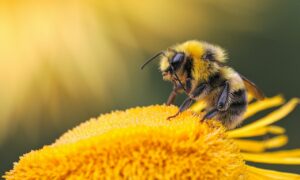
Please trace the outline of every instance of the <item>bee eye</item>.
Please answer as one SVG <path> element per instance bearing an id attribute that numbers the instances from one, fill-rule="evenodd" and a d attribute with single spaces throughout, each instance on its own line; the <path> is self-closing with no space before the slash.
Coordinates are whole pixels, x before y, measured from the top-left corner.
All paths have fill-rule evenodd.
<path id="1" fill-rule="evenodd" d="M 183 61 L 185 56 L 184 55 L 183 53 L 176 53 L 178 54 L 174 54 L 176 55 L 172 58 L 171 63 L 174 64 L 179 63 Z"/>

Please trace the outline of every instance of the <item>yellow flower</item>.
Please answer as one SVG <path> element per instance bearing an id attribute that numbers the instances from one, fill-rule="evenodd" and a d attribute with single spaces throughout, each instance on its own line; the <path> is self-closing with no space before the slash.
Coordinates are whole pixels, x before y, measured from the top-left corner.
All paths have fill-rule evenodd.
<path id="1" fill-rule="evenodd" d="M 103 115 L 96 119 L 92 119 L 82 124 L 61 136 L 56 142 L 41 149 L 23 155 L 11 171 L 7 172 L 4 178 L 9 179 L 99 179 L 103 178 L 112 179 L 122 178 L 127 179 L 183 179 L 187 178 L 200 179 L 300 179 L 300 175 L 257 168 L 245 164 L 246 161 L 277 164 L 300 164 L 300 149 L 268 153 L 263 151 L 267 149 L 283 146 L 287 141 L 287 137 L 283 135 L 285 131 L 282 127 L 270 125 L 281 119 L 294 109 L 299 100 L 294 98 L 280 108 L 261 119 L 253 123 L 231 131 L 225 131 L 224 127 L 218 122 L 213 120 L 199 123 L 201 114 L 190 111 L 186 111 L 171 121 L 165 119 L 176 112 L 178 108 L 174 106 L 154 106 L 135 108 L 124 111 L 118 111 Z M 284 100 L 280 95 L 272 98 L 250 104 L 245 117 L 246 118 L 262 110 L 283 104 Z M 248 137 L 263 135 L 268 133 L 276 135 L 274 138 L 260 142 L 252 140 L 238 139 Z M 190 109 L 198 111 L 205 105 L 198 103 Z"/>

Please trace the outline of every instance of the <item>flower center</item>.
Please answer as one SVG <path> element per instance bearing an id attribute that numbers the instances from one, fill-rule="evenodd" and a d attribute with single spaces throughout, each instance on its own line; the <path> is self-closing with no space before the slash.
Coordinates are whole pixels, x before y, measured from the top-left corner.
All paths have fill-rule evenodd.
<path id="1" fill-rule="evenodd" d="M 136 178 L 140 179 L 149 178 L 167 179 L 172 178 L 221 179 L 237 179 L 246 177 L 246 168 L 238 147 L 232 140 L 228 139 L 224 129 L 220 123 L 214 121 L 210 121 L 202 123 L 198 122 L 200 118 L 188 111 L 169 121 L 165 119 L 169 116 L 177 112 L 177 107 L 171 106 L 148 106 L 150 107 L 135 108 L 124 111 L 113 112 L 109 114 L 103 115 L 96 119 L 92 119 L 80 125 L 62 136 L 53 144 L 45 147 L 40 150 L 31 152 L 25 155 L 15 166 L 13 170 L 8 173 L 8 176 L 18 174 L 22 179 L 38 177 L 42 175 L 44 177 L 75 177 L 82 176 L 84 179 L 93 177 L 98 178 L 104 177 L 109 179 L 124 178 Z"/>

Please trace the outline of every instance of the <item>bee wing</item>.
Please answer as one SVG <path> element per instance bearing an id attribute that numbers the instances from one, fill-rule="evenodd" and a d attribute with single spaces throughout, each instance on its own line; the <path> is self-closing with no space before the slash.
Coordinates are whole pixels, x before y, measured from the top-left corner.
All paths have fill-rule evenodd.
<path id="1" fill-rule="evenodd" d="M 261 100 L 265 98 L 265 97 L 264 93 L 251 81 L 244 76 L 240 74 L 239 74 L 243 81 L 248 92 L 249 91 L 256 99 Z"/>

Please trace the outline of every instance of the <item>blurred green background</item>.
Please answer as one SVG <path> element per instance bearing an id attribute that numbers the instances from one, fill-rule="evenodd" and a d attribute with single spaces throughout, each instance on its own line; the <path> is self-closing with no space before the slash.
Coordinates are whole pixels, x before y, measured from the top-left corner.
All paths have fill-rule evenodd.
<path id="1" fill-rule="evenodd" d="M 171 45 L 191 39 L 198 39 L 218 44 L 228 50 L 230 59 L 229 64 L 260 86 L 269 97 L 281 93 L 288 99 L 300 95 L 300 60 L 299 56 L 300 48 L 300 1 L 294 0 L 279 1 L 263 0 L 207 0 L 203 1 L 191 0 L 150 0 L 143 1 L 133 0 L 112 0 L 87 1 L 81 0 L 67 1 L 2 0 L 0 4 L 0 120 L 0 174 L 12 168 L 13 162 L 17 161 L 19 156 L 25 153 L 51 143 L 63 133 L 69 129 L 88 119 L 113 110 L 153 104 L 161 104 L 165 101 L 171 89 L 171 84 L 163 81 L 156 65 L 152 64 L 144 71 L 140 71 L 139 66 L 149 57 L 158 51 L 166 48 Z M 278 124 L 287 128 L 290 139 L 286 149 L 300 147 L 299 133 L 300 121 L 300 107 Z M 300 166 L 260 165 L 256 166 L 300 173 Z"/>

